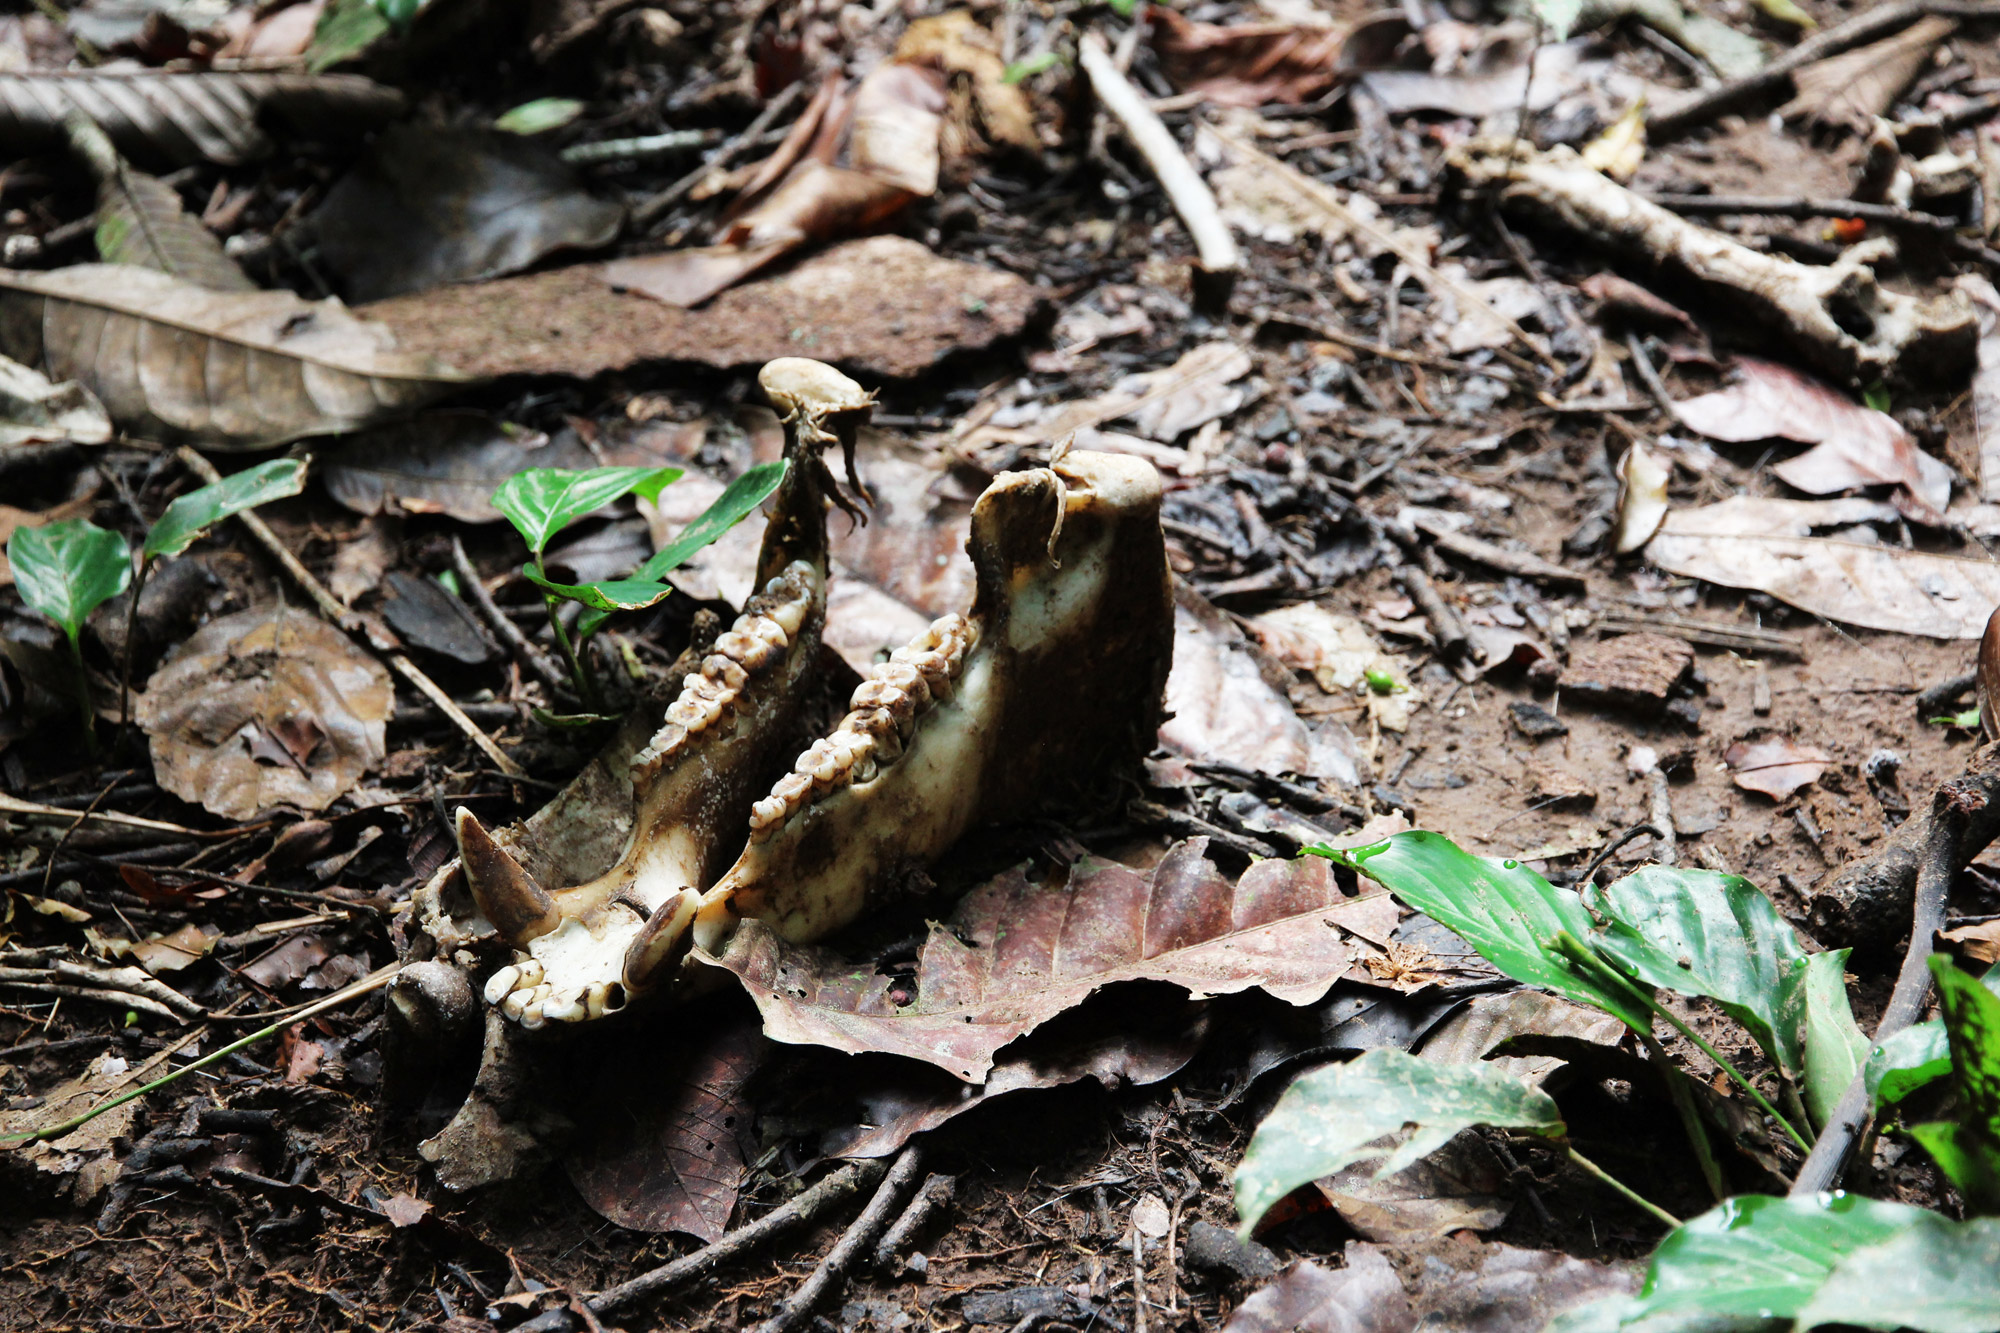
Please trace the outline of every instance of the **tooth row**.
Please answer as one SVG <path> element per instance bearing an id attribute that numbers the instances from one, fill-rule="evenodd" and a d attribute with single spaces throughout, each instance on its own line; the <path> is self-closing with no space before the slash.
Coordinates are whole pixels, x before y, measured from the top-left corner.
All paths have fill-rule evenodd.
<path id="1" fill-rule="evenodd" d="M 872 781 L 883 767 L 899 758 L 921 718 L 937 703 L 949 702 L 977 633 L 968 618 L 955 614 L 941 618 L 872 672 L 852 695 L 850 711 L 833 734 L 814 742 L 767 797 L 753 805 L 749 836 L 754 843 L 774 835 L 790 818 L 814 802 L 843 787 Z"/>
<path id="2" fill-rule="evenodd" d="M 542 966 L 533 960 L 524 960 L 521 964 L 502 968 L 486 984 L 486 999 L 508 1018 L 529 1029 L 539 1028 L 550 1022 L 580 1022 L 597 1019 L 622 1007 L 622 999 L 613 993 L 616 983 L 596 982 L 580 991 L 558 995 L 550 984 L 542 980 Z"/>
<path id="3" fill-rule="evenodd" d="M 665 723 L 633 761 L 632 776 L 639 783 L 651 778 L 678 754 L 689 738 L 722 721 L 732 712 L 748 682 L 777 665 L 804 623 L 811 604 L 815 574 L 809 562 L 795 561 L 766 583 L 761 593 L 750 599 L 730 630 L 721 635 L 697 672 L 688 677 L 677 700 L 667 709 Z"/>

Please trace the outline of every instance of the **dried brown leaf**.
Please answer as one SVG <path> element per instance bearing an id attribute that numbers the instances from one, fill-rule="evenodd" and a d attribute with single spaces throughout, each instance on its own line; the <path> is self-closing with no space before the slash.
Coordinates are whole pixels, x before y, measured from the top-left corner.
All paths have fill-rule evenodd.
<path id="1" fill-rule="evenodd" d="M 921 66 L 891 62 L 879 66 L 863 79 L 856 91 L 848 156 L 853 170 L 919 197 L 936 192 L 940 168 L 939 135 L 946 106 L 942 75 Z"/>
<path id="2" fill-rule="evenodd" d="M 111 423 L 103 407 L 87 389 L 73 382 L 56 384 L 38 372 L 9 358 L 0 357 L 0 449 L 28 443 L 68 441 L 79 444 L 102 444 L 111 438 Z M 0 533 L 2 542 L 11 533 Z"/>
<path id="3" fill-rule="evenodd" d="M 1514 1207 L 1505 1170 L 1488 1145 L 1474 1134 L 1464 1134 L 1400 1171 L 1377 1178 L 1380 1162 L 1357 1163 L 1315 1185 L 1353 1231 L 1370 1242 L 1413 1244 L 1440 1239 L 1457 1230 L 1489 1230 L 1503 1224 Z"/>
<path id="4" fill-rule="evenodd" d="M 1725 389 L 1674 404 L 1675 416 L 1686 426 L 1714 439 L 1736 442 L 1781 438 L 1819 446 L 1773 467 L 1774 474 L 1799 490 L 1822 495 L 1878 484 L 1898 485 L 1911 515 L 1935 523 L 1950 497 L 1951 471 L 1921 451 L 1894 417 L 1856 403 L 1825 383 L 1776 363 L 1744 356 L 1735 363 L 1739 378 Z"/>
<path id="5" fill-rule="evenodd" d="M 1783 501 L 1742 497 L 1699 509 L 1671 511 L 1646 550 L 1647 560 L 1670 572 L 1730 587 L 1757 589 L 1808 612 L 1851 625 L 1943 639 L 1978 639 L 2000 598 L 2000 565 L 1988 560 L 1794 534 L 1798 530 L 1893 518 L 1894 510 L 1861 499 L 1818 502 Z"/>
<path id="6" fill-rule="evenodd" d="M 919 956 L 913 996 L 869 965 L 855 967 L 825 949 L 789 945 L 761 922 L 746 921 L 719 962 L 740 977 L 764 1014 L 767 1033 L 777 1040 L 904 1055 L 934 1064 L 967 1081 L 983 1081 L 1002 1046 L 1079 1003 L 1100 987 L 1124 980 L 1160 980 L 1184 987 L 1197 997 L 1258 988 L 1296 1005 L 1310 1003 L 1325 993 L 1367 947 L 1353 944 L 1344 920 L 1378 934 L 1395 906 L 1381 894 L 1348 900 L 1319 859 L 1257 862 L 1234 885 L 1207 860 L 1205 838 L 1177 844 L 1151 873 L 1090 859 L 1072 868 L 1067 885 L 1032 883 L 1021 868 L 1006 873 L 969 893 L 944 925 L 933 926 Z"/>
<path id="7" fill-rule="evenodd" d="M 1515 1077 L 1539 1086 L 1566 1062 L 1553 1056 L 1490 1056 L 1494 1049 L 1524 1035 L 1565 1038 L 1614 1048 L 1626 1032 L 1618 1019 L 1541 992 L 1523 989 L 1498 995 L 1479 995 L 1428 1035 L 1418 1053 L 1424 1059 L 1445 1063 L 1488 1063 Z"/>
<path id="8" fill-rule="evenodd" d="M 1629 554 L 1644 546 L 1658 530 L 1669 509 L 1667 488 L 1672 476 L 1671 465 L 1655 458 L 1642 444 L 1634 441 L 1618 464 L 1619 491 L 1616 522 L 1613 535 L 1614 550 L 1619 554 Z"/>
<path id="9" fill-rule="evenodd" d="M 969 80 L 979 128 L 989 141 L 1005 144 L 1020 151 L 1033 152 L 1039 148 L 1032 107 L 1024 90 L 1018 84 L 1005 82 L 1006 65 L 999 55 L 999 43 L 967 10 L 955 10 L 916 20 L 906 29 L 895 50 L 896 61 L 933 68 L 954 79 Z"/>
<path id="10" fill-rule="evenodd" d="M 222 291 L 254 291 L 257 287 L 224 252 L 220 240 L 184 208 L 179 193 L 158 178 L 134 170 L 118 153 L 106 133 L 92 122 L 78 118 L 67 121 L 64 127 L 73 150 L 84 159 L 98 183 L 95 241 L 100 257 L 108 263 L 132 264 L 154 269 L 208 289 Z"/>
<path id="11" fill-rule="evenodd" d="M 393 1227 L 400 1229 L 416 1226 L 432 1212 L 433 1204 L 407 1193 L 400 1192 L 383 1199 L 377 1208 L 390 1222 Z"/>
<path id="12" fill-rule="evenodd" d="M 333 187 L 318 215 L 322 254 L 344 283 L 350 300 L 371 301 L 457 282 L 481 280 L 517 272 L 560 250 L 594 250 L 615 240 L 624 220 L 624 207 L 589 194 L 577 172 L 549 150 L 518 134 L 404 125 L 387 130 L 358 164 Z"/>
<path id="13" fill-rule="evenodd" d="M 0 72 L 0 150 L 14 157 L 48 150 L 61 144 L 63 117 L 75 111 L 103 128 L 127 157 L 178 166 L 206 161 L 235 166 L 270 154 L 274 144 L 257 123 L 265 111 L 318 136 L 341 130 L 357 136 L 399 116 L 407 105 L 401 93 L 357 75 L 230 72 L 190 72 L 133 69 L 48 72 Z"/>
<path id="14" fill-rule="evenodd" d="M 349 436 L 325 457 L 322 478 L 332 497 L 356 513 L 373 516 L 385 513 L 441 513 L 467 523 L 496 522 L 503 516 L 491 505 L 491 493 L 510 476 L 529 467 L 576 468 L 592 466 L 594 461 L 580 443 L 567 434 L 552 447 L 548 435 L 473 412 L 438 412 L 375 427 Z"/>
<path id="15" fill-rule="evenodd" d="M 331 951 L 319 935 L 301 934 L 284 940 L 242 968 L 241 975 L 254 984 L 273 991 L 300 981 L 311 971 L 329 958 Z"/>
<path id="16" fill-rule="evenodd" d="M 1310 1260 L 1296 1261 L 1240 1305 L 1223 1327 L 1223 1333 L 1409 1333 L 1416 1323 L 1402 1284 L 1381 1249 L 1359 1242 L 1348 1242 L 1345 1267 L 1329 1270 Z"/>
<path id="17" fill-rule="evenodd" d="M 1329 91 L 1350 73 L 1342 62 L 1349 28 L 1278 23 L 1234 23 L 1227 25 L 1193 22 L 1175 10 L 1156 4 L 1149 9 L 1152 24 L 1151 39 L 1170 80 L 1179 91 L 1198 94 L 1215 105 L 1254 107 L 1268 103 L 1300 103 L 1312 101 Z"/>
<path id="18" fill-rule="evenodd" d="M 1874 118 L 1887 112 L 1899 94 L 1916 77 L 1940 42 L 1956 30 L 1957 22 L 1947 17 L 1927 16 L 1891 37 L 1806 65 L 1792 73 L 1797 96 L 1778 110 L 1786 120 L 1809 119 L 1820 125 L 1865 134 Z"/>
<path id="19" fill-rule="evenodd" d="M 217 293 L 155 271 L 126 265 L 93 264 L 40 273 L 0 271 L 0 351 L 60 379 L 74 379 L 96 394 L 119 426 L 148 436 L 190 439 L 216 448 L 261 448 L 306 436 L 349 431 L 429 402 L 471 379 L 425 357 L 398 352 L 388 329 L 356 317 L 337 301 L 308 302 L 287 291 Z"/>
<path id="20" fill-rule="evenodd" d="M 153 976 L 180 970 L 204 957 L 209 953 L 218 937 L 207 934 L 199 926 L 188 924 L 173 932 L 133 943 L 130 949 L 131 957 Z"/>
<path id="21" fill-rule="evenodd" d="M 1771 736 L 1752 741 L 1737 741 L 1727 748 L 1724 758 L 1732 773 L 1732 780 L 1738 787 L 1779 800 L 1816 781 L 1831 763 L 1831 756 L 1823 749 L 1779 736 Z"/>
<path id="22" fill-rule="evenodd" d="M 228 819 L 249 819 L 276 807 L 321 810 L 354 786 L 385 755 L 385 721 L 394 704 L 389 672 L 338 630 L 311 615 L 277 605 L 214 620 L 176 649 L 153 675 L 136 710 L 137 721 L 148 733 L 159 783 L 165 789 Z"/>

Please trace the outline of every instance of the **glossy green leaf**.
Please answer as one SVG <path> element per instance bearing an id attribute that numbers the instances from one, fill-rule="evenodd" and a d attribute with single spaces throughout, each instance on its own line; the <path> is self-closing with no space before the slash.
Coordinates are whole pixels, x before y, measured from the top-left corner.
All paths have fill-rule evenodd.
<path id="1" fill-rule="evenodd" d="M 635 579 L 610 580 L 574 585 L 555 582 L 540 575 L 530 566 L 523 566 L 522 575 L 547 591 L 583 604 L 587 607 L 606 614 L 617 611 L 642 609 L 662 601 L 674 591 L 670 585 L 654 581 Z"/>
<path id="2" fill-rule="evenodd" d="M 1806 954 L 1796 935 L 1761 890 L 1740 877 L 1706 870 L 1648 866 L 1620 879 L 1608 889 L 1590 892 L 1589 906 L 1610 919 L 1608 928 L 1586 937 L 1628 972 L 1650 985 L 1685 995 L 1711 997 L 1746 1027 L 1770 1060 L 1795 1078 L 1803 1072 Z"/>
<path id="3" fill-rule="evenodd" d="M 631 576 L 634 580 L 659 581 L 752 512 L 782 483 L 786 465 L 783 459 L 755 466 L 731 482 L 722 493 L 668 545 L 653 555 Z M 587 611 L 578 623 L 578 637 L 588 637 L 608 618 L 609 611 Z"/>
<path id="4" fill-rule="evenodd" d="M 1934 1020 L 1906 1028 L 1875 1047 L 1864 1062 L 1865 1084 L 1873 1106 L 1878 1110 L 1894 1105 L 1918 1090 L 1948 1076 L 1951 1068 L 1948 1042 L 1942 1021 Z"/>
<path id="5" fill-rule="evenodd" d="M 7 553 L 18 593 L 25 604 L 52 619 L 74 644 L 88 616 L 100 605 L 128 588 L 132 573 L 129 549 L 123 537 L 82 518 L 16 529 L 8 542 Z"/>
<path id="6" fill-rule="evenodd" d="M 303 459 L 277 459 L 260 464 L 176 498 L 149 530 L 142 548 L 142 560 L 181 553 L 214 525 L 231 516 L 276 499 L 299 494 L 304 488 L 308 465 Z"/>
<path id="7" fill-rule="evenodd" d="M 1843 1257 L 1798 1317 L 1798 1326 L 1805 1330 L 1828 1323 L 1886 1330 L 1909 1328 L 1924 1333 L 1991 1333 L 2000 1327 L 2000 1220 L 1982 1218 L 1958 1224 L 1935 1214 L 1929 1214 L 1889 1239 Z"/>
<path id="8" fill-rule="evenodd" d="M 392 30 L 391 20 L 370 0 L 330 0 L 317 23 L 311 43 L 303 55 L 308 70 L 317 73 L 361 56 Z"/>
<path id="9" fill-rule="evenodd" d="M 1460 1131 L 1478 1124 L 1520 1129 L 1551 1137 L 1562 1135 L 1564 1126 L 1554 1102 L 1547 1095 L 1492 1066 L 1432 1063 L 1386 1047 L 1300 1077 L 1288 1088 L 1255 1133 L 1234 1178 L 1237 1204 L 1245 1235 L 1269 1208 L 1301 1184 L 1333 1174 L 1354 1162 L 1386 1157 L 1376 1175 L 1391 1174 L 1442 1146 Z M 1374 1141 L 1410 1129 L 1400 1144 L 1386 1145 Z"/>
<path id="10" fill-rule="evenodd" d="M 511 476 L 493 493 L 493 506 L 509 519 L 539 557 L 550 540 L 570 523 L 633 492 L 649 499 L 656 498 L 660 491 L 682 475 L 680 468 L 607 467 L 586 470 L 528 469 Z"/>
<path id="11" fill-rule="evenodd" d="M 1637 996 L 1578 971 L 1555 951 L 1553 940 L 1562 931 L 1584 940 L 1594 938 L 1595 923 L 1574 891 L 1555 887 L 1521 863 L 1475 857 L 1434 832 L 1416 831 L 1397 834 L 1379 845 L 1342 851 L 1322 846 L 1305 848 L 1307 852 L 1328 857 L 1383 885 L 1402 902 L 1432 917 L 1464 938 L 1484 958 L 1513 979 L 1547 989 L 1576 1002 L 1604 1009 L 1641 1033 L 1650 1029 L 1651 1013 Z"/>
<path id="12" fill-rule="evenodd" d="M 1959 1104 L 1954 1120 L 1912 1126 L 1909 1132 L 1928 1151 L 1975 1212 L 2000 1212 L 2000 998 L 1946 956 L 1934 955 L 1929 961 L 1936 983 Z"/>
<path id="13" fill-rule="evenodd" d="M 1794 1199 L 1752 1195 L 1729 1200 L 1672 1231 L 1653 1254 L 1642 1292 L 1627 1310 L 1626 1324 L 1649 1315 L 1681 1313 L 1763 1318 L 1795 1318 L 1842 1259 L 1868 1246 L 1878 1244 L 1931 1215 L 1920 1209 L 1843 1194 Z"/>
<path id="14" fill-rule="evenodd" d="M 1870 1043 L 1853 1018 L 1844 978 L 1845 965 L 1851 950 L 1844 949 L 1812 954 L 1807 961 L 1802 989 L 1804 1009 L 1804 1071 L 1801 1092 L 1814 1126 L 1824 1126 L 1869 1053 Z"/>
<path id="15" fill-rule="evenodd" d="M 533 100 L 514 107 L 493 120 L 493 128 L 499 131 L 527 136 L 544 133 L 569 125 L 582 116 L 586 106 L 576 99 L 551 97 Z"/>

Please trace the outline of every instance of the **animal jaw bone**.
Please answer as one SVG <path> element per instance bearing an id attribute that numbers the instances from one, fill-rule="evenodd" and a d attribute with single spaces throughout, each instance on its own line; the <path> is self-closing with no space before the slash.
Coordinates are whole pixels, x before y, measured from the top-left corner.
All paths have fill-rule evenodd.
<path id="1" fill-rule="evenodd" d="M 1962 371 L 1974 358 L 1978 331 L 1970 306 L 1958 294 L 1930 301 L 1882 289 L 1871 266 L 1894 253 L 1887 240 L 1871 240 L 1850 248 L 1831 266 L 1810 265 L 1755 251 L 1649 201 L 1590 168 L 1566 146 L 1540 153 L 1510 140 L 1484 139 L 1460 145 L 1447 156 L 1448 167 L 1471 189 L 1496 189 L 1504 206 L 1528 210 L 1610 248 L 1686 276 L 1770 326 L 1820 370 L 1847 381 L 1864 383 L 1898 375 L 1912 379 L 1946 379 Z"/>
<path id="2" fill-rule="evenodd" d="M 907 869 L 932 863 L 974 824 L 1017 818 L 1078 791 L 1107 770 L 1137 764 L 1156 735 L 1172 643 L 1171 596 L 1159 519 L 1160 481 L 1150 464 L 1124 456 L 1079 452 L 1048 468 L 1000 475 L 974 507 L 970 541 L 979 583 L 972 613 L 943 617 L 864 679 L 839 727 L 809 748 L 748 815 L 746 845 L 735 865 L 697 901 L 675 899 L 673 915 L 622 958 L 621 981 L 630 994 L 671 991 L 715 974 L 691 958 L 690 943 L 711 957 L 725 946 L 738 920 L 756 916 L 796 942 L 818 938 L 860 917 Z M 545 980 L 503 968 L 486 990 L 504 1014 L 531 1016 Z"/>
<path id="3" fill-rule="evenodd" d="M 784 745 L 793 737 L 819 656 L 826 583 L 825 494 L 838 494 L 818 457 L 823 443 L 850 445 L 873 400 L 846 376 L 816 362 L 789 357 L 766 365 L 759 381 L 784 414 L 790 466 L 760 554 L 760 591 L 684 684 L 664 723 L 631 764 L 636 819 L 623 854 L 611 869 L 587 883 L 548 892 L 463 808 L 457 814 L 463 877 L 480 912 L 515 954 L 483 987 L 487 1000 L 524 1027 L 594 1019 L 623 1008 L 630 994 L 627 975 L 652 973 L 680 947 L 699 895 L 729 864 L 741 826 Z"/>

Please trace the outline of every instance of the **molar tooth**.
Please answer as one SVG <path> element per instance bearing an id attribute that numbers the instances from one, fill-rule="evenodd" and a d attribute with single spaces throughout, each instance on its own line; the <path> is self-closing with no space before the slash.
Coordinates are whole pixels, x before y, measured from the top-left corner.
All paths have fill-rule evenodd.
<path id="1" fill-rule="evenodd" d="M 741 628 L 737 627 L 723 633 L 716 639 L 715 652 L 748 666 L 752 656 L 761 647 L 755 639 Z"/>
<path id="2" fill-rule="evenodd" d="M 790 642 L 789 637 L 777 621 L 767 615 L 759 615 L 751 619 L 746 633 L 780 651 L 784 650 Z"/>
<path id="3" fill-rule="evenodd" d="M 837 780 L 842 765 L 838 751 L 829 739 L 822 738 L 814 743 L 798 760 L 797 772 L 810 775 L 816 787 L 823 791 L 831 788 Z"/>
<path id="4" fill-rule="evenodd" d="M 811 790 L 812 780 L 810 775 L 795 771 L 781 778 L 775 785 L 772 792 L 772 797 L 784 800 L 789 807 L 795 807 L 804 800 Z"/>
<path id="5" fill-rule="evenodd" d="M 684 695 L 668 708 L 666 716 L 669 722 L 684 729 L 688 733 L 700 732 L 707 724 L 709 718 L 700 701 Z"/>
<path id="6" fill-rule="evenodd" d="M 489 978 L 484 988 L 484 997 L 488 1006 L 498 1006 L 516 987 L 520 978 L 520 968 L 511 965 L 503 967 Z"/>
<path id="7" fill-rule="evenodd" d="M 782 821 L 788 812 L 788 805 L 781 797 L 769 796 L 755 803 L 752 808 L 751 825 L 753 831 Z"/>
<path id="8" fill-rule="evenodd" d="M 907 692 L 895 685 L 880 679 L 870 679 L 862 683 L 855 691 L 850 702 L 850 708 L 856 710 L 880 708 L 895 711 L 903 707 L 908 697 Z"/>
<path id="9" fill-rule="evenodd" d="M 773 605 L 768 612 L 769 617 L 788 638 L 796 635 L 803 623 L 808 609 L 807 599 L 800 597 L 786 599 Z"/>
<path id="10" fill-rule="evenodd" d="M 581 1022 L 589 1015 L 581 994 L 567 994 L 562 996 L 552 998 L 543 1005 L 543 1015 L 546 1020 L 561 1022 Z"/>
<path id="11" fill-rule="evenodd" d="M 851 782 L 856 785 L 861 785 L 871 781 L 878 775 L 879 767 L 872 753 L 863 753 L 858 757 L 851 771 Z"/>
<path id="12" fill-rule="evenodd" d="M 720 683 L 731 691 L 738 691 L 748 682 L 748 673 L 740 664 L 722 654 L 711 654 L 704 662 L 702 668 L 703 677 Z"/>

